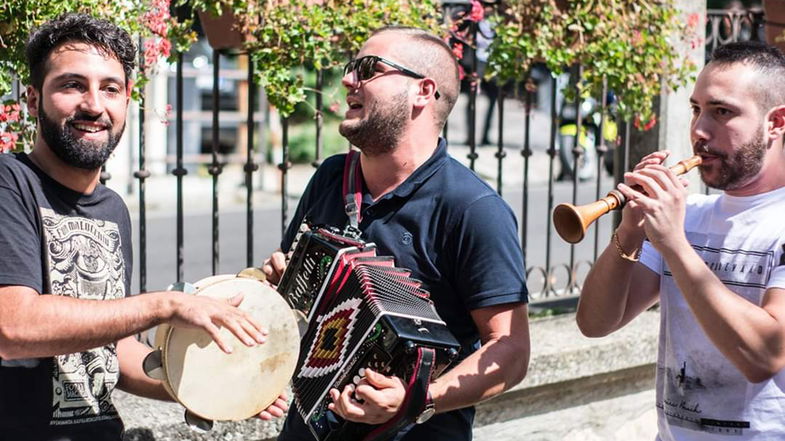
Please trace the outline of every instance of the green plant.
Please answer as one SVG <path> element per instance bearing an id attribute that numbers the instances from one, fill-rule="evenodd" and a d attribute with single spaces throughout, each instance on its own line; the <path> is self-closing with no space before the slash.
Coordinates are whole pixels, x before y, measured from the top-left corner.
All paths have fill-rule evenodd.
<path id="1" fill-rule="evenodd" d="M 298 124 L 291 127 L 289 133 L 289 158 L 292 163 L 311 163 L 315 158 L 314 146 L 316 142 L 314 129 L 311 125 Z M 332 120 L 324 124 L 324 129 L 322 133 L 323 141 L 323 150 L 321 153 L 321 160 L 335 154 L 348 151 L 349 142 L 339 134 L 338 127 L 338 121 Z"/>
<path id="2" fill-rule="evenodd" d="M 27 40 L 31 31 L 46 22 L 68 12 L 87 13 L 114 23 L 132 35 L 143 39 L 144 62 L 137 70 L 133 83 L 132 95 L 134 99 L 139 99 L 150 75 L 154 73 L 161 59 L 173 60 L 176 53 L 187 49 L 196 39 L 196 34 L 191 30 L 192 20 L 179 21 L 170 16 L 170 0 L 128 0 L 116 1 L 94 0 L 5 0 L 0 5 L 0 91 L 0 96 L 8 95 L 12 88 L 13 82 L 18 80 L 22 85 L 27 84 L 29 76 L 24 53 Z M 6 147 L 11 139 L 15 145 L 14 150 L 29 148 L 32 144 L 35 125 L 24 110 L 25 95 L 21 93 L 17 98 L 5 102 L 4 106 L 21 106 L 20 120 L 0 122 L 0 140 Z"/>
<path id="3" fill-rule="evenodd" d="M 260 24 L 248 26 L 250 38 L 246 44 L 246 49 L 251 53 L 256 67 L 257 79 L 264 87 L 269 101 L 284 116 L 291 115 L 297 104 L 305 100 L 306 85 L 302 75 L 296 73 L 296 68 L 307 65 L 317 70 L 332 68 L 345 63 L 350 55 L 358 50 L 374 29 L 386 25 L 406 25 L 439 30 L 437 4 L 432 0 L 413 2 L 402 0 L 324 0 L 317 2 L 306 0 L 269 0 L 260 11 Z"/>
<path id="4" fill-rule="evenodd" d="M 699 41 L 695 34 L 701 18 L 696 14 L 683 18 L 670 0 L 511 0 L 495 20 L 496 37 L 491 44 L 487 76 L 496 76 L 502 81 L 519 80 L 534 61 L 542 61 L 556 74 L 561 73 L 568 65 L 579 64 L 583 65 L 583 77 L 579 86 L 581 96 L 600 96 L 604 78 L 609 89 L 615 91 L 619 97 L 618 110 L 624 118 L 634 117 L 639 121 L 652 121 L 652 102 L 664 87 L 677 89 L 695 70 L 694 63 L 675 49 L 671 41 L 680 40 L 694 45 Z M 565 93 L 570 94 L 575 92 L 568 89 Z"/>

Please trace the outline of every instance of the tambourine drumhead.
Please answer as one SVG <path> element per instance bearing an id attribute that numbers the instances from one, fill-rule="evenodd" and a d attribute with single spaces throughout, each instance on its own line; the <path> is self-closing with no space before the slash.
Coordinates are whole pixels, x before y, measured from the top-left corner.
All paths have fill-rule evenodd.
<path id="1" fill-rule="evenodd" d="M 170 327 L 161 346 L 167 387 L 177 400 L 193 413 L 203 418 L 215 420 L 240 420 L 252 417 L 270 405 L 284 389 L 293 375 L 299 353 L 299 336 L 296 320 L 290 308 L 280 295 L 272 288 L 255 279 L 217 276 L 206 279 L 209 283 L 197 282 L 197 294 L 220 298 L 228 298 L 242 292 L 245 296 L 239 308 L 248 312 L 269 331 L 265 344 L 250 347 L 246 346 L 226 329 L 221 329 L 221 335 L 233 348 L 232 354 L 226 354 L 216 345 L 208 334 L 200 329 L 174 328 Z"/>

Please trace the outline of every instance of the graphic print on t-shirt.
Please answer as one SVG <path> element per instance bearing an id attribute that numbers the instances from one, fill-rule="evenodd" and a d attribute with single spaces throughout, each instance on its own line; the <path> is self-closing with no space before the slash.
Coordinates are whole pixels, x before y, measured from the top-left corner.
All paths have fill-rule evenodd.
<path id="1" fill-rule="evenodd" d="M 664 359 L 665 366 L 658 366 L 658 380 L 662 384 L 657 404 L 671 425 L 708 433 L 735 436 L 743 435 L 752 425 L 742 417 L 747 382 L 737 380 L 741 374 L 708 338 L 698 326 L 692 313 L 683 296 L 679 295 L 668 297 L 667 336 L 675 345 L 665 350 Z M 688 233 L 688 238 L 709 269 L 732 291 L 754 304 L 758 305 L 776 261 L 774 252 L 763 247 L 764 252 L 753 249 L 732 249 L 697 244 L 724 243 L 705 234 Z M 668 266 L 664 268 L 663 290 L 670 292 L 679 292 Z"/>
<path id="2" fill-rule="evenodd" d="M 52 294 L 84 299 L 101 300 L 117 299 L 125 296 L 125 267 L 118 225 L 112 222 L 72 216 L 62 216 L 49 209 L 41 208 L 43 227 L 46 238 Z M 53 386 L 53 407 L 52 424 L 67 424 L 116 418 L 116 412 L 110 401 L 110 395 L 119 377 L 119 369 L 114 344 L 78 353 L 54 357 Z"/>

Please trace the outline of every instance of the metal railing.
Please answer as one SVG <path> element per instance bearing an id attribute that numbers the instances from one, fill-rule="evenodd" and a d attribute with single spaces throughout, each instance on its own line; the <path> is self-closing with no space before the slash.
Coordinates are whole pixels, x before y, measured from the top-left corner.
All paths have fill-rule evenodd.
<path id="1" fill-rule="evenodd" d="M 621 164 L 615 162 L 614 167 L 627 167 L 629 136 L 624 136 L 609 145 L 604 136 L 608 121 L 607 91 L 600 97 L 601 117 L 595 136 L 596 170 L 592 179 L 583 180 L 577 175 L 578 165 L 586 156 L 586 146 L 581 145 L 582 133 L 589 130 L 581 112 L 582 100 L 575 101 L 575 134 L 570 145 L 563 145 L 568 138 L 560 134 L 564 127 L 560 112 L 562 108 L 557 77 L 539 84 L 527 73 L 516 86 L 520 93 L 501 88 L 497 104 L 496 149 L 481 149 L 475 144 L 477 101 L 480 92 L 477 77 L 470 77 L 468 104 L 471 117 L 467 122 L 469 140 L 466 157 L 468 166 L 475 170 L 479 160 L 492 155 L 496 163 L 495 176 L 486 176 L 516 209 L 520 225 L 520 241 L 527 264 L 526 272 L 533 302 L 547 302 L 555 298 L 575 296 L 579 291 L 583 276 L 597 257 L 601 244 L 600 237 L 609 237 L 610 220 L 601 220 L 591 233 L 594 237 L 585 244 L 567 245 L 554 235 L 549 216 L 556 202 L 569 201 L 576 204 L 597 199 L 615 184 L 603 168 L 606 156 L 613 154 L 613 148 L 620 149 Z M 182 281 L 185 249 L 184 236 L 183 179 L 189 171 L 184 167 L 183 130 L 183 63 L 181 55 L 175 66 L 176 101 L 174 106 L 176 134 L 174 165 L 170 172 L 176 178 L 176 281 Z M 247 75 L 249 86 L 247 113 L 248 135 L 243 171 L 245 179 L 245 219 L 246 233 L 245 264 L 249 266 L 260 263 L 254 254 L 254 176 L 262 162 L 259 153 L 263 137 L 254 138 L 253 125 L 254 120 L 253 63 L 249 63 Z M 218 135 L 221 121 L 218 103 L 219 54 L 216 50 L 213 60 L 212 148 L 206 165 L 212 180 L 212 230 L 211 269 L 216 274 L 222 255 L 220 251 L 218 185 L 226 157 L 218 153 Z M 756 38 L 763 15 L 753 12 L 710 11 L 708 15 L 706 47 L 709 52 L 715 45 L 745 37 Z M 152 175 L 147 168 L 144 130 L 146 115 L 142 109 L 139 120 L 138 168 L 132 175 L 138 180 L 139 226 L 139 290 L 148 290 L 148 261 L 146 180 Z M 278 166 L 280 173 L 280 226 L 282 234 L 287 225 L 290 195 L 289 120 L 282 119 L 282 158 Z M 316 78 L 315 153 L 314 167 L 319 165 L 323 153 L 324 125 L 320 90 L 325 87 L 323 73 L 318 71 Z M 506 184 L 505 166 L 510 149 L 519 150 L 521 163 L 520 186 L 515 189 Z M 522 138 L 512 141 L 505 126 L 509 110 L 522 109 Z M 566 180 L 558 174 L 561 163 L 560 149 L 571 149 L 573 174 Z M 549 113 L 547 144 L 538 143 L 532 138 L 534 124 L 540 124 Z M 548 104 L 536 100 L 540 88 L 549 89 Z M 618 121 L 618 125 L 629 134 L 629 122 Z M 573 70 L 580 79 L 581 66 Z M 452 120 L 462 117 L 453 111 Z M 539 125 L 534 131 L 543 130 Z"/>

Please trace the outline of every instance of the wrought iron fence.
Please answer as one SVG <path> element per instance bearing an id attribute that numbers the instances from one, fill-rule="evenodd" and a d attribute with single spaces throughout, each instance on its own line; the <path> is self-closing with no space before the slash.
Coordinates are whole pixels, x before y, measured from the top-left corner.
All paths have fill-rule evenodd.
<path id="1" fill-rule="evenodd" d="M 583 277 L 597 257 L 602 237 L 609 237 L 611 219 L 601 219 L 591 233 L 593 240 L 577 245 L 568 245 L 556 237 L 549 218 L 556 201 L 569 201 L 575 205 L 601 198 L 615 183 L 603 165 L 618 150 L 613 166 L 628 168 L 629 136 L 605 139 L 610 124 L 619 127 L 628 134 L 630 123 L 613 120 L 608 91 L 595 98 L 599 103 L 599 120 L 587 123 L 583 110 L 585 102 L 580 99 L 573 103 L 564 103 L 559 92 L 560 80 L 554 77 L 538 82 L 530 71 L 512 88 L 501 88 L 497 104 L 496 148 L 483 148 L 476 143 L 476 119 L 479 84 L 477 77 L 470 74 L 468 104 L 470 117 L 466 123 L 469 141 L 467 146 L 457 145 L 454 155 L 466 148 L 465 163 L 474 170 L 480 161 L 495 162 L 495 176 L 485 176 L 516 210 L 520 226 L 520 241 L 527 264 L 526 272 L 533 303 L 545 304 L 554 298 L 573 297 L 578 293 Z M 254 89 L 252 63 L 248 63 L 247 80 L 251 89 L 248 94 L 246 153 L 242 169 L 245 176 L 245 266 L 257 265 L 264 256 L 254 255 L 254 230 L 258 228 L 254 214 L 254 178 L 264 160 L 263 136 L 254 137 Z M 183 179 L 189 172 L 184 166 L 183 131 L 183 59 L 181 54 L 175 66 L 175 151 L 173 168 L 169 171 L 176 181 L 175 229 L 176 233 L 176 281 L 182 281 L 184 273 L 185 233 Z M 216 50 L 213 55 L 212 145 L 209 162 L 203 163 L 212 179 L 211 238 L 211 270 L 216 274 L 222 256 L 220 242 L 218 185 L 227 157 L 219 152 L 219 133 L 221 121 L 218 97 L 220 54 Z M 143 100 L 139 116 L 137 167 L 132 176 L 138 180 L 138 211 L 139 290 L 148 290 L 148 257 L 149 251 L 146 179 L 150 179 L 144 133 L 147 117 Z M 758 39 L 763 14 L 756 12 L 708 11 L 706 48 L 708 52 L 719 44 L 740 39 Z M 278 166 L 280 173 L 280 228 L 281 234 L 287 226 L 290 198 L 289 120 L 282 119 L 282 158 Z M 522 114 L 522 137 L 513 141 L 505 135 L 511 132 L 504 126 L 511 108 Z M 317 110 L 314 122 L 315 140 L 315 167 L 319 165 L 323 150 L 324 131 L 322 114 Z M 505 185 L 505 178 L 515 180 L 505 166 L 511 159 L 509 150 L 518 150 L 521 168 L 519 186 Z M 594 157 L 594 172 L 590 178 L 579 176 L 579 164 L 587 159 L 588 153 Z M 324 86 L 324 72 L 317 72 L 315 87 L 318 110 L 322 108 L 320 91 Z M 541 132 L 547 123 L 547 144 L 535 142 L 532 135 Z M 575 106 L 569 129 L 563 112 L 571 106 Z M 575 84 L 581 76 L 581 66 L 572 69 Z M 570 149 L 572 164 L 565 163 L 563 149 Z M 592 142 L 582 145 L 583 136 L 593 138 Z M 460 115 L 453 112 L 450 128 Z M 547 90 L 547 101 L 541 99 L 543 90 Z M 564 171 L 569 167 L 573 171 L 570 175 Z"/>

